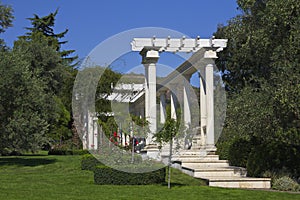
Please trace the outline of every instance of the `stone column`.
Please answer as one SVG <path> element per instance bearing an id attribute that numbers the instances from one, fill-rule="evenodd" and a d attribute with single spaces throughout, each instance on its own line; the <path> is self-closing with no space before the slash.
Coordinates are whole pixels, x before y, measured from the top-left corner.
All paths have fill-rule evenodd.
<path id="1" fill-rule="evenodd" d="M 205 84 L 204 77 L 203 79 L 204 72 L 203 75 L 199 72 L 200 86 L 200 127 L 201 141 L 201 145 L 204 146 L 205 146 L 206 142 L 205 140 L 206 130 L 207 112 L 206 99 Z"/>
<path id="2" fill-rule="evenodd" d="M 184 123 L 187 128 L 191 125 L 191 114 L 189 100 L 190 97 L 189 94 L 188 82 L 190 78 L 189 77 L 185 77 L 187 78 L 183 80 L 183 109 L 184 119 Z"/>
<path id="3" fill-rule="evenodd" d="M 206 124 L 207 122 L 206 133 L 206 149 L 213 152 L 216 151 L 214 133 L 214 88 L 213 79 L 214 73 L 213 75 L 214 70 L 214 66 L 213 64 L 209 64 L 207 65 L 206 66 L 206 95 L 207 115 L 207 119 Z"/>
<path id="4" fill-rule="evenodd" d="M 94 117 L 92 113 L 93 112 L 88 111 L 87 114 L 87 126 L 88 142 L 88 149 L 94 149 Z"/>
<path id="5" fill-rule="evenodd" d="M 164 91 L 160 93 L 160 123 L 164 124 L 166 119 L 166 106 L 165 95 Z"/>
<path id="6" fill-rule="evenodd" d="M 172 91 L 170 96 L 171 100 L 171 119 L 173 119 L 177 120 L 176 110 L 175 99 L 174 94 Z"/>
<path id="7" fill-rule="evenodd" d="M 152 143 L 152 138 L 157 129 L 156 116 L 156 108 L 157 110 L 156 103 L 156 64 L 159 58 L 159 53 L 156 49 L 148 48 L 144 48 L 140 53 L 142 56 L 142 64 L 144 65 L 145 69 L 146 82 L 145 103 L 145 110 L 146 118 L 149 122 L 149 128 L 151 133 L 148 135 L 147 139 L 147 143 L 150 144 Z"/>
<path id="8" fill-rule="evenodd" d="M 149 94 L 148 79 L 148 68 L 145 67 L 145 82 L 144 86 L 145 90 L 145 108 L 144 115 L 147 120 L 149 119 Z"/>
<path id="9" fill-rule="evenodd" d="M 96 117 L 94 117 L 93 122 L 93 134 L 94 136 L 93 141 L 93 145 L 94 143 L 93 149 L 98 149 L 98 118 Z"/>

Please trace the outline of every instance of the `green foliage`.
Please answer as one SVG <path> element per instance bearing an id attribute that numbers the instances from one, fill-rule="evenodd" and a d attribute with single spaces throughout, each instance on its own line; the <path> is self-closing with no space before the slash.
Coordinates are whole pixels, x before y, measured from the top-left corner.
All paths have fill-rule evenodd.
<path id="1" fill-rule="evenodd" d="M 72 149 L 58 148 L 54 148 L 48 151 L 48 155 L 84 155 L 89 153 L 88 150 L 80 150 Z"/>
<path id="2" fill-rule="evenodd" d="M 97 96 L 95 104 L 97 112 L 100 113 L 104 113 L 111 112 L 111 102 L 106 99 L 107 95 L 110 95 L 113 91 L 113 87 L 112 89 L 111 84 L 116 85 L 116 84 L 121 77 L 121 74 L 113 71 L 111 68 L 106 68 L 96 67 L 95 70 L 100 70 L 100 73 L 98 73 L 97 80 L 99 80 L 99 81 L 97 85 L 96 96 Z M 102 117 L 102 120 L 105 121 L 107 120 L 106 117 Z M 101 73 L 101 78 L 99 79 L 100 75 Z"/>
<path id="3" fill-rule="evenodd" d="M 70 65 L 74 59 L 65 57 L 60 49 L 60 45 L 66 42 L 59 42 L 59 39 L 63 38 L 66 32 L 55 34 L 53 30 L 55 17 L 57 12 L 45 17 L 39 18 L 36 14 L 35 18 L 31 18 L 33 28 L 29 28 L 30 32 L 25 36 L 22 36 L 15 42 L 12 50 L 3 53 L 3 59 L 0 66 L 1 75 L 6 73 L 4 80 L 6 83 L 2 85 L 0 99 L 6 102 L 1 105 L 0 111 L 3 116 L 2 127 L 5 131 L 6 135 L 0 140 L 2 144 L 0 149 L 15 149 L 19 151 L 24 150 L 34 150 L 58 143 L 62 144 L 63 141 L 72 139 L 71 122 L 71 98 L 73 82 L 77 72 Z M 10 70 L 5 69 L 10 68 Z"/>
<path id="4" fill-rule="evenodd" d="M 300 25 L 300 7 L 297 0 L 268 0 L 264 1 L 252 0 L 237 0 L 238 4 L 242 14 L 230 20 L 227 26 L 219 26 L 216 37 L 229 39 L 227 48 L 221 53 L 217 63 L 220 69 L 224 73 L 222 78 L 225 82 L 228 93 L 227 98 L 227 117 L 223 131 L 218 147 L 224 151 L 223 157 L 229 158 L 231 162 L 244 165 L 247 157 L 247 167 L 249 175 L 260 176 L 267 170 L 275 171 L 286 170 L 295 177 L 300 177 L 299 165 L 300 143 L 300 108 L 299 104 L 300 86 L 300 67 L 299 63 L 300 45 L 299 29 Z M 245 138 L 251 145 L 246 149 L 234 142 L 239 138 Z M 238 160 L 237 154 L 240 150 L 246 153 Z"/>
<path id="5" fill-rule="evenodd" d="M 178 123 L 175 119 L 169 118 L 165 121 L 163 128 L 160 131 L 155 134 L 154 135 L 155 139 L 156 137 L 156 141 L 160 143 L 165 142 L 169 142 L 177 135 L 178 131 Z"/>
<path id="6" fill-rule="evenodd" d="M 47 87 L 43 81 L 37 77 L 35 75 L 30 69 L 30 61 L 26 58 L 26 54 L 19 52 L 1 52 L 0 69 L 0 76 L 2 77 L 0 80 L 0 112 L 1 121 L 0 119 L 1 126 L 0 130 L 1 134 L 0 139 L 0 152 L 6 148 L 12 151 L 18 151 L 23 150 L 27 151 L 39 149 L 42 145 L 48 142 L 47 133 L 49 126 L 49 122 L 53 113 L 53 100 L 49 94 L 45 93 Z"/>
<path id="7" fill-rule="evenodd" d="M 284 176 L 279 178 L 275 180 L 274 181 L 272 187 L 273 189 L 282 191 L 286 191 L 299 192 L 300 190 L 300 185 L 295 181 L 291 178 L 287 176 Z"/>
<path id="8" fill-rule="evenodd" d="M 54 118 L 53 125 L 52 123 L 51 128 L 49 132 L 49 136 L 52 140 L 52 143 L 59 143 L 60 145 L 64 142 L 62 141 L 66 141 L 72 137 L 72 131 L 69 127 L 69 123 L 71 119 L 70 113 L 66 108 L 63 103 L 62 103 L 60 98 L 54 96 L 54 98 L 56 109 L 56 118 Z"/>
<path id="9" fill-rule="evenodd" d="M 12 20 L 14 19 L 13 14 L 12 16 L 13 11 L 12 7 L 7 5 L 3 5 L 1 1 L 0 4 L 0 17 L 1 15 L 0 20 L 0 33 L 3 33 L 7 28 L 12 26 Z"/>
<path id="10" fill-rule="evenodd" d="M 228 154 L 228 158 L 230 162 L 230 165 L 235 166 L 237 166 L 246 167 L 249 154 L 251 151 L 252 146 L 251 142 L 242 138 L 240 138 L 236 140 L 230 145 Z"/>
<path id="11" fill-rule="evenodd" d="M 12 26 L 12 20 L 14 19 L 13 12 L 13 8 L 12 10 L 11 6 L 1 4 L 3 3 L 1 1 L 0 3 L 0 34 L 4 32 L 7 28 Z M 4 40 L 0 38 L 0 51 L 2 51 L 6 49 L 5 45 Z"/>
<path id="12" fill-rule="evenodd" d="M 94 180 L 95 184 L 104 185 L 143 185 L 156 184 L 160 184 L 165 182 L 165 178 L 166 170 L 165 168 L 158 169 L 158 170 L 145 173 L 129 173 L 121 171 L 102 165 L 101 166 L 97 166 L 94 171 Z"/>
<path id="13" fill-rule="evenodd" d="M 88 170 L 92 171 L 94 170 L 96 166 L 103 165 L 100 161 L 91 154 L 87 154 L 83 155 L 81 162 L 81 169 L 84 170 Z"/>
<path id="14" fill-rule="evenodd" d="M 296 140 L 298 140 L 299 136 L 297 131 L 292 132 L 288 132 L 287 135 L 279 130 L 273 136 L 273 140 L 269 139 L 268 142 L 263 142 L 255 141 L 252 143 L 256 144 L 251 151 L 248 158 L 247 164 L 248 174 L 254 176 L 262 176 L 263 173 L 268 170 L 279 173 L 279 172 L 284 171 L 291 175 L 295 177 L 299 177 L 300 171 L 300 167 L 299 169 L 300 164 L 299 155 L 300 155 L 299 144 Z M 292 138 L 295 138 L 294 142 Z"/>
<path id="15" fill-rule="evenodd" d="M 35 33 L 29 41 L 22 39 L 15 41 L 14 45 L 13 52 L 19 52 L 25 55 L 26 60 L 30 61 L 30 69 L 34 74 L 42 79 L 48 86 L 48 92 L 52 92 L 58 94 L 63 82 L 63 77 L 65 69 L 65 65 L 62 64 L 62 60 L 58 53 L 57 53 L 53 47 L 47 45 L 47 37 L 40 33 Z"/>
<path id="16" fill-rule="evenodd" d="M 50 13 L 49 15 L 41 17 L 35 14 L 33 18 L 27 18 L 31 21 L 32 27 L 25 28 L 30 31 L 24 36 L 19 37 L 22 38 L 26 40 L 32 40 L 32 38 L 37 37 L 34 35 L 39 34 L 41 34 L 47 37 L 47 46 L 50 46 L 54 48 L 59 53 L 62 58 L 69 63 L 71 63 L 78 58 L 77 56 L 73 57 L 67 57 L 71 54 L 75 52 L 75 50 L 61 50 L 61 45 L 67 43 L 67 41 L 59 41 L 59 39 L 63 38 L 68 31 L 68 29 L 60 33 L 54 33 L 55 18 L 58 12 L 58 10 L 57 9 L 54 13 Z"/>

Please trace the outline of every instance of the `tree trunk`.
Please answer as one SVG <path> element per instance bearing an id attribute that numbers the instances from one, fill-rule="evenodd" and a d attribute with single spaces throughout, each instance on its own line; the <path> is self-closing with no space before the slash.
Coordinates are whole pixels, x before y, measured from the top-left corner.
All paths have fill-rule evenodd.
<path id="1" fill-rule="evenodd" d="M 173 142 L 173 138 L 171 138 L 170 143 L 170 150 L 169 154 L 168 169 L 168 187 L 170 190 L 171 186 L 171 182 L 170 184 L 171 178 L 171 165 L 172 151 Z"/>

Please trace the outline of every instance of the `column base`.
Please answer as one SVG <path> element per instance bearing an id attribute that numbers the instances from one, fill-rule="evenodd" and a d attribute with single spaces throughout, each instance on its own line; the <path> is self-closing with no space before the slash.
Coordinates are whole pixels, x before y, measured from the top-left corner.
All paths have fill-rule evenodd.
<path id="1" fill-rule="evenodd" d="M 146 147 L 142 150 L 145 152 L 146 152 L 147 157 L 153 159 L 160 161 L 161 159 L 160 151 L 157 144 L 151 143 L 153 144 L 150 144 L 146 145 Z"/>

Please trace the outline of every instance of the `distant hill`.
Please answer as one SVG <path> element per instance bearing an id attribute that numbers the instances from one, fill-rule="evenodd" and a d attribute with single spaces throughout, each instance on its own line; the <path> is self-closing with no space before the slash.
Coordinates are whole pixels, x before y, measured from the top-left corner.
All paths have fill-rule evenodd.
<path id="1" fill-rule="evenodd" d="M 145 76 L 142 74 L 137 74 L 132 72 L 128 74 L 122 74 L 122 76 L 120 80 L 119 79 L 119 83 L 123 83 L 128 84 L 132 83 L 139 84 L 144 84 L 145 82 Z M 158 81 L 163 78 L 161 77 L 157 77 L 157 81 Z"/>

